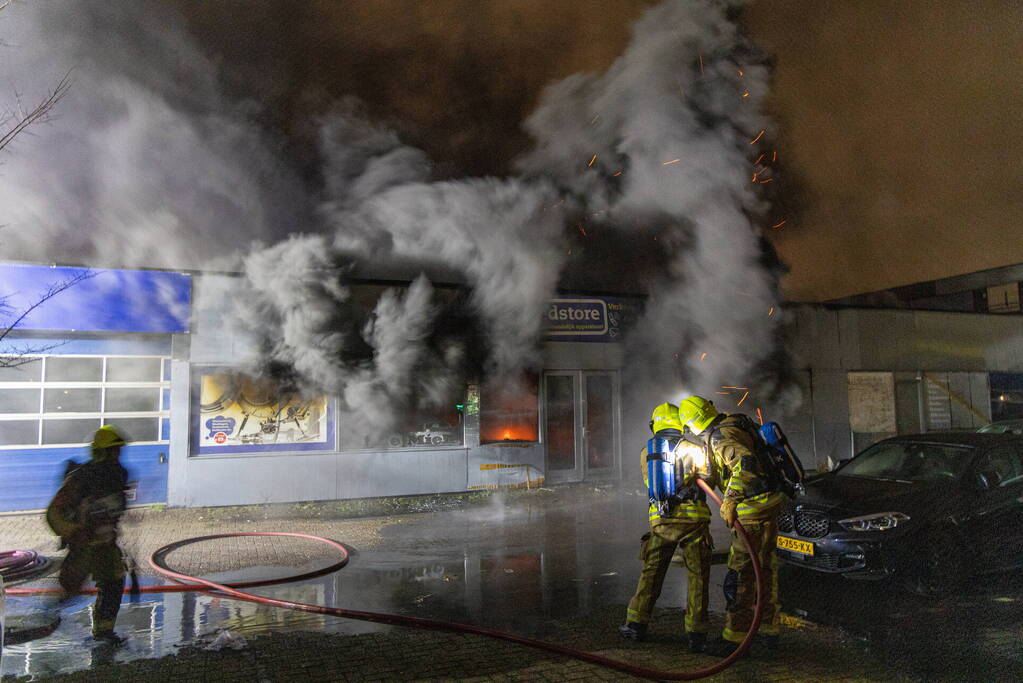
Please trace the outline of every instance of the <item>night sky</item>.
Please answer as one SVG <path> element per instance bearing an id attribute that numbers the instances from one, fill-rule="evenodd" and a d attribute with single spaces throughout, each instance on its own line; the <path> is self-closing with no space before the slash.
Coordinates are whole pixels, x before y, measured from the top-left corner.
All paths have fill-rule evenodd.
<path id="1" fill-rule="evenodd" d="M 819 0 L 763 0 L 751 3 L 744 21 L 757 42 L 775 57 L 775 83 L 770 105 L 778 129 L 772 132 L 784 170 L 777 189 L 786 223 L 770 235 L 791 270 L 784 284 L 790 300 L 821 300 L 1023 261 L 1023 242 L 1018 224 L 1023 208 L 1016 171 L 1023 153 L 1019 126 L 1023 35 L 1023 4 L 1007 0 L 967 3 L 914 0 L 830 2 Z M 408 141 L 429 151 L 444 176 L 502 174 L 529 143 L 520 126 L 546 84 L 574 72 L 605 69 L 626 45 L 629 24 L 650 1 L 540 0 L 324 1 L 251 3 L 238 0 L 196 4 L 182 0 L 166 0 L 186 13 L 190 30 L 219 63 L 231 94 L 258 102 L 269 125 L 284 131 L 295 158 L 309 158 L 308 173 L 314 174 L 315 118 L 339 98 L 352 94 L 365 102 L 370 115 L 398 129 Z"/>

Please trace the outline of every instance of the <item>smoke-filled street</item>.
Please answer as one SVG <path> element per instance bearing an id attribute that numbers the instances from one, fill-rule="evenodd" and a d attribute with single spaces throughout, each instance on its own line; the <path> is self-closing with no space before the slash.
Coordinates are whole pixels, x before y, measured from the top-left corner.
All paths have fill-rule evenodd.
<path id="1" fill-rule="evenodd" d="M 1023 552 L 1023 210 L 1013 171 L 1023 154 L 1017 119 L 1023 10 L 1018 2 L 775 0 L 331 0 L 0 0 L 0 662 L 5 680 L 132 680 L 1023 680 L 1019 603 Z"/>
<path id="2" fill-rule="evenodd" d="M 454 510 L 358 519 L 328 519 L 330 507 L 275 512 L 278 519 L 243 519 L 254 510 L 206 510 L 174 515 L 172 524 L 151 515 L 126 524 L 126 546 L 139 553 L 202 529 L 209 534 L 237 528 L 268 530 L 291 528 L 337 537 L 357 550 L 349 566 L 335 574 L 298 583 L 255 590 L 256 594 L 468 623 L 543 639 L 669 670 L 706 664 L 709 658 L 684 654 L 677 625 L 684 596 L 683 567 L 673 566 L 661 598 L 664 606 L 650 642 L 624 647 L 611 632 L 634 588 L 638 567 L 634 559 L 644 522 L 630 511 L 643 494 L 635 490 L 585 486 L 483 497 Z M 500 676 L 568 680 L 604 677 L 607 672 L 542 652 L 472 636 L 420 632 L 350 620 L 302 614 L 188 593 L 148 597 L 125 605 L 121 619 L 132 642 L 115 653 L 86 646 L 89 619 L 86 601 L 63 608 L 61 628 L 36 646 L 8 645 L 3 674 L 40 676 L 91 671 L 59 680 L 115 680 L 121 678 L 203 677 L 226 680 L 323 678 L 329 680 L 468 678 L 500 681 Z M 796 568 L 783 575 L 788 652 L 772 657 L 759 650 L 720 680 L 743 680 L 751 674 L 769 680 L 891 680 L 1007 678 L 1020 673 L 1018 630 L 1019 573 L 977 583 L 959 595 L 937 601 L 890 592 L 891 587 L 811 577 Z M 228 545 L 202 544 L 170 554 L 175 567 L 229 581 L 299 573 L 334 559 L 315 545 L 284 539 Z M 712 569 L 711 603 L 715 612 L 722 611 L 723 556 Z M 5 517 L 0 524 L 5 537 L 40 531 Z M 214 654 L 213 645 L 225 632 L 247 646 Z M 968 651 L 947 648 L 948 641 L 977 643 Z M 29 603 L 16 598 L 8 610 L 22 612 Z M 113 664 L 133 662 L 124 674 Z M 222 571 L 241 562 L 247 568 Z"/>

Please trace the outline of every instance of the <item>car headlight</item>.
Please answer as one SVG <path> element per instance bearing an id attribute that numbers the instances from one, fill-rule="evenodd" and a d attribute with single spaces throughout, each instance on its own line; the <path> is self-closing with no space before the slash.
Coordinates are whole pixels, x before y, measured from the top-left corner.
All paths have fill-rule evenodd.
<path id="1" fill-rule="evenodd" d="M 874 514 L 844 519 L 837 522 L 845 529 L 851 531 L 885 531 L 896 527 L 896 526 L 909 520 L 909 516 L 899 512 L 884 512 Z"/>

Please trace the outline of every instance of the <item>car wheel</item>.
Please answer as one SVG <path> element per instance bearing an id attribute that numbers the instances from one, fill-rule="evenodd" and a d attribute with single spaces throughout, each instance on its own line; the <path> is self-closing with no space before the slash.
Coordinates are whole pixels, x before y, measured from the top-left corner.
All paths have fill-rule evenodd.
<path id="1" fill-rule="evenodd" d="M 941 533 L 930 537 L 928 543 L 920 548 L 914 565 L 907 568 L 907 574 L 902 582 L 910 591 L 919 595 L 932 596 L 947 595 L 952 593 L 962 581 L 964 570 L 963 555 L 964 549 L 954 535 L 947 533 Z"/>

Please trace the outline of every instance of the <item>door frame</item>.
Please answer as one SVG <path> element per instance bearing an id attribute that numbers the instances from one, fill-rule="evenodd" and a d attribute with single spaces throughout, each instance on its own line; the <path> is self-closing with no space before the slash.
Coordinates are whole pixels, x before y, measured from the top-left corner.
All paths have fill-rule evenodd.
<path id="1" fill-rule="evenodd" d="M 621 416 L 620 379 L 618 370 L 552 370 L 544 370 L 541 376 L 540 398 L 541 410 L 541 439 L 545 448 L 545 481 L 552 483 L 570 483 L 593 479 L 598 480 L 609 480 L 615 478 L 620 471 L 621 453 Z M 549 376 L 571 377 L 573 390 L 574 464 L 573 469 L 553 470 L 549 467 L 546 448 L 548 442 L 547 431 L 547 380 Z M 586 454 L 587 440 L 585 377 L 597 375 L 609 376 L 611 380 L 611 407 L 612 415 L 611 424 L 612 466 L 605 468 L 588 468 Z"/>

